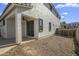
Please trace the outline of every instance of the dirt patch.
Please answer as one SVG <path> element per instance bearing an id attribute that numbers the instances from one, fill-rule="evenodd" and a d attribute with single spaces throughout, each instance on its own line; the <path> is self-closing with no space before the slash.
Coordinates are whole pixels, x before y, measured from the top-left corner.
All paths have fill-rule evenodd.
<path id="1" fill-rule="evenodd" d="M 56 55 L 66 56 L 64 55 L 69 56 L 76 55 L 75 50 L 73 39 L 74 38 L 66 38 L 58 36 L 51 36 L 53 37 L 49 37 L 44 39 L 37 40 L 27 43 L 26 43 L 22 45 L 20 45 L 3 54 L 4 55 L 13 55 L 11 56 L 15 55 L 16 57 L 16 55 L 25 56 L 54 56 L 52 55 L 58 56 Z"/>

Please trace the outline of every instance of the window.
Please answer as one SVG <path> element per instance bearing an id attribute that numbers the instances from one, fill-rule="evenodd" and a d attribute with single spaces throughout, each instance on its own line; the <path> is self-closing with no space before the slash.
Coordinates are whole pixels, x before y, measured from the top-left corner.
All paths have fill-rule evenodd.
<path id="1" fill-rule="evenodd" d="M 3 20 L 3 25 L 5 25 L 5 20 Z"/>
<path id="2" fill-rule="evenodd" d="M 51 31 L 51 22 L 49 22 L 49 31 Z"/>
<path id="3" fill-rule="evenodd" d="M 39 32 L 43 32 L 43 20 L 39 18 Z"/>

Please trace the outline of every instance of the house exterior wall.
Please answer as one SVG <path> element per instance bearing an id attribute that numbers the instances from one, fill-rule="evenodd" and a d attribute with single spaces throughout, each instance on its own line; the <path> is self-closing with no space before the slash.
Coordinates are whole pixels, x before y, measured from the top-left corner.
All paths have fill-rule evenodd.
<path id="1" fill-rule="evenodd" d="M 15 34 L 16 36 L 15 31 L 15 19 L 13 18 L 9 18 L 7 21 L 7 38 L 15 38 Z M 26 21 L 22 20 L 22 24 L 21 22 L 22 26 L 22 37 L 26 37 Z"/>
<path id="2" fill-rule="evenodd" d="M 0 30 L 1 28 L 1 35 L 3 38 L 7 38 L 7 24 L 6 26 L 7 22 L 4 18 L 5 22 L 5 25 L 3 25 L 3 21 L 2 20 L 0 26 L 1 24 Z"/>
<path id="3" fill-rule="evenodd" d="M 8 14 L 5 18 L 5 26 L 3 26 L 3 22 L 2 20 L 1 32 L 1 36 L 4 38 L 10 38 L 8 39 L 13 38 L 15 38 L 15 16 L 14 16 L 17 10 L 17 8 L 15 8 L 15 9 L 11 11 L 12 12 Z M 24 38 L 26 35 L 26 31 L 25 33 L 26 28 L 26 26 L 25 28 L 26 22 L 24 21 L 22 21 L 22 25 L 23 29 L 22 31 L 23 33 L 22 34 Z"/>
<path id="4" fill-rule="evenodd" d="M 26 10 L 24 8 L 24 11 L 22 11 L 22 8 L 20 13 L 20 8 L 16 8 L 13 12 L 10 12 L 12 13 L 8 15 L 5 19 L 6 23 L 5 22 L 5 27 L 4 25 L 2 29 L 4 29 L 4 32 L 3 30 L 2 35 L 6 38 L 14 38 L 15 36 L 15 18 L 8 18 L 11 16 L 15 13 L 16 13 L 16 9 L 18 11 L 19 10 L 18 14 L 19 12 L 22 16 L 23 15 L 30 17 L 30 16 L 35 18 L 34 21 L 34 37 L 37 38 L 45 37 L 53 35 L 55 32 L 56 28 L 59 28 L 60 26 L 60 22 L 58 18 L 43 4 L 41 3 L 37 4 L 39 3 L 36 4 L 35 2 L 33 5 L 32 3 L 33 7 L 32 9 Z M 22 33 L 23 37 L 26 37 L 27 35 L 27 27 L 26 22 L 27 18 L 24 22 L 22 19 Z M 40 17 L 43 21 L 43 32 L 39 32 L 38 26 L 39 28 L 38 24 L 38 20 Z M 49 33 L 49 22 L 51 22 L 51 30 Z"/>
<path id="5" fill-rule="evenodd" d="M 30 16 L 37 18 L 36 25 L 35 27 L 37 28 L 33 28 L 38 31 L 35 33 L 39 35 L 35 37 L 41 38 L 39 37 L 49 36 L 54 34 L 57 27 L 58 28 L 60 26 L 60 22 L 58 18 L 46 7 L 45 8 L 44 4 L 33 4 L 33 8 L 22 13 L 22 14 Z M 43 32 L 39 32 L 38 29 L 38 20 L 39 18 L 43 19 Z M 50 32 L 48 31 L 49 27 L 49 22 L 53 23 L 52 24 L 52 31 Z M 53 25 L 54 23 L 54 27 Z"/>
<path id="6" fill-rule="evenodd" d="M 5 20 L 5 25 L 2 24 L 2 27 L 1 27 L 1 36 L 5 38 L 11 38 L 11 36 L 12 36 L 12 39 L 14 36 L 13 34 L 16 32 L 13 32 L 14 27 L 12 27 L 14 25 L 15 26 L 15 24 L 14 24 L 14 19 L 13 18 L 11 18 L 15 13 L 16 12 L 16 9 L 12 10 L 12 12 L 11 13 L 9 13 L 9 15 L 6 16 L 4 19 Z M 11 29 L 12 29 L 12 32 L 11 32 Z M 11 19 L 13 19 L 12 21 Z M 11 24 L 12 26 L 10 26 Z M 10 32 L 9 29 L 10 29 Z M 2 22 L 4 22 L 2 21 Z M 13 25 L 12 24 L 13 24 Z M 10 26 L 10 27 L 9 26 Z M 11 27 L 11 28 L 10 28 Z M 10 34 L 11 34 L 11 35 Z M 12 35 L 13 35 L 13 36 Z"/>
<path id="7" fill-rule="evenodd" d="M 39 37 L 52 35 L 54 34 L 57 27 L 59 27 L 60 23 L 59 24 L 59 19 L 58 19 L 53 15 L 55 14 L 51 14 L 53 13 L 44 6 L 45 5 L 41 5 L 39 6 L 40 8 L 40 12 L 44 14 L 40 14 L 40 16 L 44 16 L 42 17 L 43 21 L 43 25 L 44 23 L 43 28 L 44 26 L 43 30 L 44 31 L 39 33 Z M 51 31 L 49 33 L 49 22 L 51 22 Z M 41 6 L 42 6 L 42 7 L 41 8 Z M 42 10 L 42 11 L 41 12 L 41 10 Z M 53 25 L 54 25 L 54 26 L 53 27 Z"/>
<path id="8" fill-rule="evenodd" d="M 26 20 L 22 20 L 22 37 L 26 37 L 27 35 L 27 24 Z"/>
<path id="9" fill-rule="evenodd" d="M 2 25 L 3 25 L 2 21 L 0 21 L 0 36 L 2 36 L 2 31 L 1 28 L 2 30 Z"/>
<path id="10" fill-rule="evenodd" d="M 8 19 L 7 20 L 7 38 L 14 38 L 15 36 L 15 22 L 14 18 L 10 18 Z"/>

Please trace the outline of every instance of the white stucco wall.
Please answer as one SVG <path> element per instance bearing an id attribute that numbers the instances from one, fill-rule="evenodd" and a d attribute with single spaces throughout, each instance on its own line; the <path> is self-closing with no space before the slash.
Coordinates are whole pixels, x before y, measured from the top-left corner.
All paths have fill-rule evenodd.
<path id="1" fill-rule="evenodd" d="M 10 38 L 14 38 L 15 36 L 15 22 L 14 18 L 11 18 L 7 19 L 7 37 Z"/>
<path id="2" fill-rule="evenodd" d="M 60 22 L 58 18 L 57 20 L 57 16 L 56 18 L 49 9 L 42 4 L 33 4 L 33 8 L 22 13 L 22 14 L 30 16 L 37 18 L 37 22 L 35 28 L 36 26 L 35 30 L 38 30 L 37 27 L 38 29 L 38 18 L 44 19 L 43 20 L 43 25 L 44 29 L 43 27 L 43 32 L 39 32 L 37 31 L 36 34 L 38 34 L 38 39 L 40 37 L 52 35 L 55 33 L 56 27 L 57 29 L 60 25 Z M 49 27 L 49 22 L 53 23 L 51 24 L 52 26 L 52 31 L 50 32 L 48 31 Z M 54 23 L 54 27 L 53 25 Z"/>
<path id="3" fill-rule="evenodd" d="M 35 4 L 37 3 L 31 5 L 33 5 L 33 8 L 25 11 L 25 8 L 24 11 L 21 11 L 21 14 L 26 16 L 30 16 L 35 18 L 34 23 L 34 37 L 38 38 L 46 36 L 49 36 L 54 34 L 57 27 L 58 28 L 60 25 L 60 23 L 59 18 L 58 20 L 56 16 L 54 16 L 54 15 L 50 10 L 41 3 L 40 5 L 40 3 L 38 4 L 39 3 Z M 15 36 L 15 19 L 10 18 L 10 19 L 7 18 L 11 16 L 16 12 L 17 9 L 18 12 L 18 7 L 14 12 L 11 13 L 6 17 L 8 20 L 6 20 L 6 24 L 4 25 L 7 25 L 3 28 L 5 28 L 4 31 L 5 32 L 7 33 L 5 35 L 3 34 L 4 37 L 10 38 L 14 38 Z M 27 21 L 22 21 L 22 25 L 23 23 L 22 28 L 22 34 L 23 36 L 27 36 L 27 31 L 26 27 L 27 29 L 26 22 Z M 43 20 L 43 25 L 44 29 L 43 27 L 43 32 L 39 32 L 38 27 L 38 18 L 44 19 Z M 51 22 L 51 27 L 52 25 L 51 29 L 52 28 L 50 32 L 49 31 L 49 22 Z M 54 23 L 54 27 L 53 25 Z"/>
<path id="4" fill-rule="evenodd" d="M 2 37 L 2 29 L 1 31 L 2 27 L 3 24 L 1 20 L 0 25 L 0 34 Z"/>
<path id="5" fill-rule="evenodd" d="M 26 37 L 27 36 L 26 32 L 27 34 L 27 29 L 25 28 L 27 28 L 26 24 L 27 26 L 26 20 L 22 20 L 22 37 Z"/>
<path id="6" fill-rule="evenodd" d="M 5 25 L 3 25 L 3 21 L 1 21 L 1 35 L 3 38 L 7 38 L 7 24 L 6 26 L 7 21 L 5 19 Z"/>
<path id="7" fill-rule="evenodd" d="M 7 21 L 7 38 L 15 38 L 15 19 L 13 18 L 9 18 Z M 22 37 L 26 37 L 26 21 L 23 21 L 23 19 L 21 25 L 22 23 Z"/>
<path id="8" fill-rule="evenodd" d="M 1 31 L 3 23 L 1 20 L 0 25 L 0 34 L 2 37 L 2 29 Z"/>
<path id="9" fill-rule="evenodd" d="M 16 11 L 16 9 L 12 10 L 10 14 L 5 17 L 5 26 L 2 26 L 1 30 L 2 29 L 2 33 L 1 34 L 3 38 L 11 38 L 11 35 L 10 34 L 12 34 L 13 36 L 12 36 L 13 39 L 15 32 L 13 32 L 13 31 L 15 31 L 15 30 L 13 30 L 14 29 L 14 27 L 12 27 L 14 25 L 10 26 L 10 28 L 12 28 L 12 31 L 13 33 L 9 32 L 8 30 L 10 29 L 8 27 L 9 27 L 8 25 L 10 25 L 10 23 L 12 24 L 13 23 L 14 24 L 14 21 L 13 21 L 14 19 L 12 21 L 12 23 L 11 23 L 10 17 L 12 19 L 11 17 L 14 16 L 15 13 Z M 10 20 L 9 24 L 8 24 L 8 22 Z M 11 31 L 11 30 L 10 31 Z M 9 35 L 10 35 L 10 36 Z"/>

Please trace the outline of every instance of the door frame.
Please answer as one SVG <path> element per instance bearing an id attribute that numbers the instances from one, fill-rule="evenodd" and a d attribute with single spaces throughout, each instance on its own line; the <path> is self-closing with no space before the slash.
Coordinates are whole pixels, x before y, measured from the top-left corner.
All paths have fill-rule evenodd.
<path id="1" fill-rule="evenodd" d="M 34 37 L 34 20 L 31 20 L 26 22 L 27 23 L 27 31 L 26 32 L 27 32 L 27 36 Z M 29 22 L 30 25 L 28 25 L 28 22 Z M 33 25 L 33 28 L 31 27 Z M 33 22 L 32 24 L 31 22 Z M 30 27 L 28 27 L 28 26 L 30 26 Z M 30 30 L 28 28 L 30 28 Z M 32 33 L 31 31 L 33 31 Z M 29 32 L 30 34 L 28 34 Z M 32 29 L 31 28 L 32 28 Z M 29 30 L 29 31 L 28 31 Z"/>

